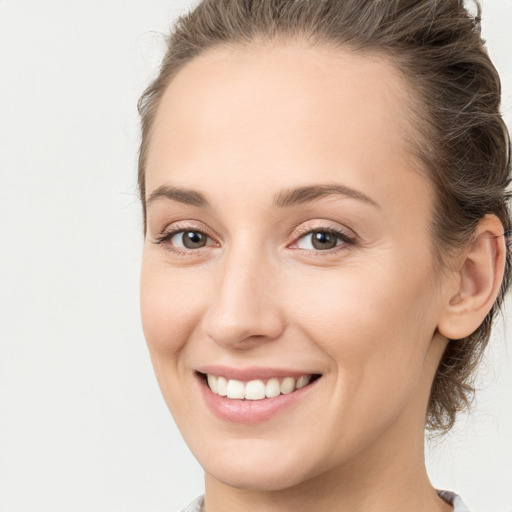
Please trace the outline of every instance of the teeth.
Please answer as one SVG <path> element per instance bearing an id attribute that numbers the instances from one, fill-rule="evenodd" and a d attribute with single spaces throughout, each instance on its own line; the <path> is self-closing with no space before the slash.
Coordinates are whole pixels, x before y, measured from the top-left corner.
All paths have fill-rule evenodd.
<path id="1" fill-rule="evenodd" d="M 227 384 L 227 397 L 233 399 L 241 399 L 245 398 L 245 394 L 244 383 L 240 381 L 236 380 L 229 380 Z"/>
<path id="2" fill-rule="evenodd" d="M 295 379 L 291 377 L 286 377 L 281 383 L 280 390 L 282 394 L 288 394 L 295 390 L 295 383 L 296 385 Z"/>
<path id="3" fill-rule="evenodd" d="M 305 386 L 311 381 L 311 375 L 303 375 L 296 379 L 292 377 L 286 377 L 280 381 L 278 378 L 271 378 L 266 383 L 262 380 L 252 380 L 245 383 L 241 381 L 233 379 L 228 380 L 223 377 L 219 377 L 212 375 L 207 375 L 207 381 L 212 393 L 232 399 L 261 400 L 265 398 L 270 398 L 278 396 L 281 394 L 288 394 Z"/>
<path id="4" fill-rule="evenodd" d="M 297 380 L 296 387 L 298 389 L 299 389 L 307 385 L 308 384 L 310 379 L 309 376 L 302 376 Z"/>
<path id="5" fill-rule="evenodd" d="M 266 387 L 262 380 L 253 380 L 248 382 L 245 386 L 245 398 L 249 400 L 260 400 L 266 397 Z"/>
<path id="6" fill-rule="evenodd" d="M 215 394 L 219 394 L 218 389 L 218 379 L 217 377 L 212 375 L 208 375 L 207 377 L 207 381 L 210 388 Z"/>
<path id="7" fill-rule="evenodd" d="M 275 397 L 280 395 L 280 384 L 278 379 L 276 378 L 270 378 L 266 385 L 265 394 L 268 398 Z"/>
<path id="8" fill-rule="evenodd" d="M 227 380 L 223 377 L 218 377 L 217 382 L 217 393 L 221 396 L 227 396 Z"/>

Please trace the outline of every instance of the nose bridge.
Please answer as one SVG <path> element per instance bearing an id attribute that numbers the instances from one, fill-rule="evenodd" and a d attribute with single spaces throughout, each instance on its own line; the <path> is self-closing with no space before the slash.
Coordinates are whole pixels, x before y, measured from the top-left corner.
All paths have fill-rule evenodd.
<path id="1" fill-rule="evenodd" d="M 208 335 L 219 344 L 233 346 L 242 346 L 244 341 L 267 340 L 278 337 L 283 327 L 278 297 L 274 292 L 277 287 L 277 271 L 262 243 L 256 243 L 247 236 L 233 243 L 217 264 L 221 266 L 216 274 L 215 292 L 207 314 L 205 327 Z"/>

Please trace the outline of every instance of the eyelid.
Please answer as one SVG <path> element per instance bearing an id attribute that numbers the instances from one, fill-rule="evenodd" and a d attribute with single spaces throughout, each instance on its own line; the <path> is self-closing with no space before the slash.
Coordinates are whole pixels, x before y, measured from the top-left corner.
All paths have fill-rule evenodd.
<path id="1" fill-rule="evenodd" d="M 326 221 L 325 220 L 323 224 L 315 225 L 311 225 L 311 224 L 299 227 L 293 234 L 294 244 L 299 239 L 304 236 L 316 232 L 331 232 L 338 235 L 343 238 L 351 242 L 356 243 L 359 237 L 351 230 L 338 226 L 333 225 Z"/>
<path id="2" fill-rule="evenodd" d="M 298 229 L 294 235 L 294 241 L 288 246 L 291 250 L 298 251 L 302 255 L 315 258 L 322 257 L 326 258 L 333 257 L 339 257 L 340 254 L 350 250 L 357 246 L 359 242 L 357 235 L 347 233 L 347 231 L 354 232 L 337 226 L 329 225 L 328 221 L 324 221 L 323 225 L 307 225 Z M 303 238 L 316 232 L 327 232 L 337 237 L 339 242 L 333 247 L 326 249 L 317 249 L 301 248 L 297 246 Z"/>
<path id="3" fill-rule="evenodd" d="M 346 250 L 357 243 L 358 239 L 357 235 L 348 233 L 347 231 L 354 232 L 332 224 L 324 220 L 322 224 L 308 224 L 301 226 L 292 233 L 293 241 L 286 246 L 295 250 L 300 250 L 303 254 L 320 255 L 327 255 L 335 253 L 341 250 Z M 208 241 L 213 241 L 215 246 L 219 247 L 219 242 L 210 234 L 208 230 L 193 224 L 192 221 L 177 221 L 164 229 L 158 234 L 152 242 L 158 245 L 168 245 L 167 250 L 178 255 L 189 256 L 202 252 L 201 249 L 205 249 L 212 246 Z M 307 249 L 294 247 L 303 237 L 316 232 L 328 232 L 338 237 L 341 242 L 335 246 L 329 249 Z M 170 240 L 177 234 L 188 231 L 200 233 L 207 237 L 207 243 L 205 246 L 192 249 L 186 249 L 170 244 Z"/>
<path id="4" fill-rule="evenodd" d="M 158 232 L 157 236 L 164 236 L 172 232 L 183 231 L 196 231 L 201 232 L 208 235 L 208 236 L 212 237 L 208 228 L 204 227 L 202 222 L 197 221 L 190 219 L 191 220 L 176 221 L 171 223 L 167 225 Z"/>
<path id="5" fill-rule="evenodd" d="M 214 236 L 212 236 L 208 230 L 193 224 L 192 221 L 178 221 L 166 227 L 157 234 L 152 242 L 156 244 L 164 244 L 170 241 L 170 239 L 179 233 L 188 231 L 201 233 L 207 237 L 207 239 L 214 241 L 218 246 L 218 243 Z M 207 244 L 206 246 L 196 249 L 184 249 L 173 246 L 172 252 L 183 253 L 190 253 L 199 251 L 201 249 L 211 246 Z"/>

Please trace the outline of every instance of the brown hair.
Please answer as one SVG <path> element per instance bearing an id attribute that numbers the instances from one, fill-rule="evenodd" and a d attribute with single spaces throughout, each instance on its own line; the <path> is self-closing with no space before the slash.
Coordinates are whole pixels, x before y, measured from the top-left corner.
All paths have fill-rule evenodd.
<path id="1" fill-rule="evenodd" d="M 511 227 L 507 191 L 510 167 L 510 138 L 500 113 L 501 84 L 498 74 L 489 58 L 480 35 L 480 5 L 476 2 L 477 16 L 471 16 L 460 0 L 203 0 L 194 9 L 177 20 L 167 40 L 167 50 L 158 76 L 145 91 L 139 101 L 142 129 L 142 137 L 139 155 L 139 186 L 145 222 L 145 164 L 153 122 L 161 98 L 171 80 L 182 67 L 196 56 L 220 45 L 240 46 L 261 44 L 279 37 L 296 38 L 316 44 L 381 55 L 389 59 L 405 76 L 416 99 L 419 121 L 413 138 L 415 155 L 427 170 L 436 190 L 436 203 L 432 227 L 438 263 L 442 263 L 447 254 L 468 244 L 480 219 L 487 214 L 495 214 L 503 224 L 507 238 Z M 432 388 L 426 426 L 433 431 L 446 431 L 453 426 L 458 411 L 468 406 L 473 394 L 473 374 L 490 336 L 492 321 L 501 305 L 509 284 L 511 265 L 510 245 L 508 242 L 505 275 L 498 299 L 478 330 L 464 339 L 450 341 L 438 368 Z"/>

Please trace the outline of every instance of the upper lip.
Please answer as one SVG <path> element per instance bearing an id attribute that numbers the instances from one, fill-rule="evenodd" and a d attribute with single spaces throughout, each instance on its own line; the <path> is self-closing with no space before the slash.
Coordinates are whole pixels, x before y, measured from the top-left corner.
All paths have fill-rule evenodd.
<path id="1" fill-rule="evenodd" d="M 273 378 L 279 378 L 292 377 L 297 378 L 303 375 L 318 375 L 319 372 L 304 370 L 299 370 L 271 367 L 251 367 L 243 368 L 229 367 L 221 365 L 206 365 L 196 368 L 199 373 L 211 375 L 219 377 L 221 376 L 227 379 L 246 381 L 261 379 L 262 380 Z"/>

